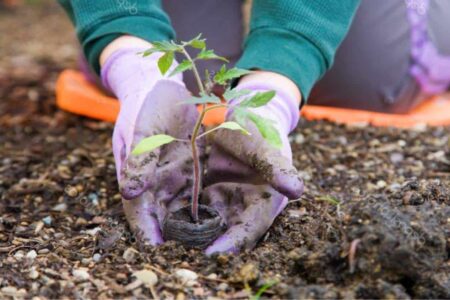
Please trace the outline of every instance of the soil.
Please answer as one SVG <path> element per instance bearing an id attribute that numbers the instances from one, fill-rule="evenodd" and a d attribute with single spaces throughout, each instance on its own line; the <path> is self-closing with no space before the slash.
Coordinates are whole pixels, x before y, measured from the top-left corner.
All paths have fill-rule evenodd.
<path id="1" fill-rule="evenodd" d="M 188 205 L 172 213 L 173 219 L 178 220 L 189 223 L 193 223 L 195 222 L 193 218 L 192 217 L 191 211 L 191 207 L 192 206 Z M 203 224 L 203 222 L 216 217 L 218 214 L 216 211 L 211 209 L 210 207 L 202 205 L 199 205 L 198 216 L 198 224 Z"/>
<path id="2" fill-rule="evenodd" d="M 413 130 L 405 130 L 336 125 L 325 122 L 303 122 L 292 136 L 295 163 L 305 181 L 306 191 L 302 198 L 291 202 L 254 250 L 236 255 L 207 257 L 198 250 L 188 250 L 173 241 L 154 248 L 143 245 L 131 234 L 124 218 L 117 189 L 111 146 L 112 125 L 75 116 L 58 110 L 55 105 L 54 86 L 58 74 L 63 68 L 76 66 L 77 48 L 71 27 L 60 9 L 51 0 L 0 10 L 0 297 L 85 298 L 157 297 L 182 299 L 215 297 L 226 298 L 247 298 L 259 292 L 268 298 L 450 298 L 450 128 L 434 128 L 418 127 Z"/>

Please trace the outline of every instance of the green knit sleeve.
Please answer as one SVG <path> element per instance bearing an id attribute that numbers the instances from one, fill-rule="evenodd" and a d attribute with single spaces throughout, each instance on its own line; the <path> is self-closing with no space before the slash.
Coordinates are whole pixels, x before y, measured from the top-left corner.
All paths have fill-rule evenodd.
<path id="1" fill-rule="evenodd" d="M 99 63 L 99 57 L 102 51 L 111 41 L 120 36 L 126 34 L 136 36 L 148 41 L 163 40 L 169 40 L 174 38 L 175 34 L 168 17 L 161 7 L 161 0 L 58 0 L 76 27 L 76 32 L 83 49 L 85 55 L 93 69 L 98 73 L 100 68 Z"/>
<path id="2" fill-rule="evenodd" d="M 244 45 L 244 53 L 237 65 L 241 68 L 248 69 L 258 69 L 275 72 L 286 76 L 295 82 L 302 93 L 302 97 L 306 100 L 314 84 L 332 65 L 335 52 L 345 36 L 360 2 L 359 0 L 254 0 L 250 25 L 250 31 Z"/>

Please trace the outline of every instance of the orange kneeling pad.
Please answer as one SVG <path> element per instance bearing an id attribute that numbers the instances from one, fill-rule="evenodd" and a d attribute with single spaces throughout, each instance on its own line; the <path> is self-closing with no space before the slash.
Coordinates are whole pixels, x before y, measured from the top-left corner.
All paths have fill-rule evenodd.
<path id="1" fill-rule="evenodd" d="M 442 96 L 436 96 L 424 102 L 408 114 L 389 114 L 366 111 L 322 106 L 306 105 L 302 110 L 302 115 L 305 119 L 312 120 L 327 120 L 339 123 L 350 124 L 369 123 L 375 126 L 390 126 L 404 128 L 408 128 L 424 124 L 431 126 L 441 126 L 450 125 L 450 99 Z M 119 102 L 115 98 L 107 96 L 96 86 L 85 79 L 83 73 L 73 70 L 65 70 L 60 75 L 57 81 L 56 90 L 57 105 L 62 109 L 73 113 L 109 122 L 114 122 L 119 112 Z M 210 125 L 214 125 L 223 122 L 225 113 L 225 109 L 219 109 L 208 112 L 203 124 Z"/>

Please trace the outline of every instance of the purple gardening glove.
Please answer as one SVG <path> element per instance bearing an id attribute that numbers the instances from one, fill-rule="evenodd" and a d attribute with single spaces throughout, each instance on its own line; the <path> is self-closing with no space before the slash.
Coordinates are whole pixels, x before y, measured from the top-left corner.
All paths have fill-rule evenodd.
<path id="1" fill-rule="evenodd" d="M 157 53 L 145 58 L 137 54 L 145 49 L 133 49 L 117 50 L 107 60 L 102 69 L 101 75 L 104 86 L 114 92 L 119 99 L 121 106 L 119 115 L 115 125 L 113 136 L 113 151 L 116 163 L 118 181 L 123 200 L 124 211 L 132 229 L 139 233 L 140 237 L 154 245 L 164 242 L 160 230 L 160 224 L 168 211 L 175 210 L 185 205 L 185 201 L 190 199 L 192 184 L 192 156 L 188 143 L 173 143 L 162 147 L 152 152 L 135 156 L 130 154 L 135 145 L 143 138 L 157 134 L 165 134 L 182 139 L 189 139 L 198 115 L 198 111 L 194 105 L 179 105 L 190 96 L 182 81 L 181 75 L 165 78 L 160 72 L 157 66 L 157 61 L 161 54 Z"/>
<path id="2" fill-rule="evenodd" d="M 204 191 L 202 201 L 215 208 L 227 223 L 228 230 L 211 245 L 207 248 L 206 253 L 227 252 L 235 253 L 242 249 L 251 249 L 270 227 L 276 217 L 286 207 L 288 199 L 295 199 L 300 197 L 303 192 L 303 183 L 292 163 L 292 155 L 288 137 L 289 132 L 295 128 L 299 119 L 298 105 L 294 97 L 283 92 L 282 88 L 265 83 L 249 82 L 238 86 L 238 89 L 245 89 L 257 92 L 263 92 L 274 89 L 277 93 L 275 97 L 268 105 L 253 109 L 253 112 L 265 118 L 273 120 L 276 127 L 282 139 L 282 149 L 277 149 L 270 145 L 261 135 L 253 123 L 248 122 L 246 128 L 253 135 L 249 137 L 235 131 L 221 130 L 214 136 L 213 144 L 207 166 L 207 187 Z M 234 120 L 233 113 L 229 112 L 227 120 Z M 240 100 L 235 100 L 233 106 Z"/>

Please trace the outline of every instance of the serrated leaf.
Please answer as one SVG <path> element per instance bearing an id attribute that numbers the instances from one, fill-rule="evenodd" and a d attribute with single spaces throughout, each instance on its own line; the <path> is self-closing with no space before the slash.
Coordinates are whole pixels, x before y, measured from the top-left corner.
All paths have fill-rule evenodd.
<path id="1" fill-rule="evenodd" d="M 158 61 L 158 66 L 160 71 L 162 75 L 165 75 L 166 73 L 170 68 L 174 60 L 174 52 L 170 51 L 171 52 L 166 52 Z"/>
<path id="2" fill-rule="evenodd" d="M 205 40 L 195 40 L 190 43 L 190 46 L 197 49 L 204 49 L 206 47 L 206 43 Z"/>
<path id="3" fill-rule="evenodd" d="M 236 107 L 232 109 L 234 110 L 233 114 L 234 118 L 235 118 L 236 122 L 242 126 L 246 126 L 247 115 L 247 111 L 244 109 L 238 108 L 240 107 Z"/>
<path id="4" fill-rule="evenodd" d="M 232 90 L 228 89 L 224 92 L 223 97 L 227 102 L 250 94 L 253 91 L 244 89 L 243 90 L 231 89 Z"/>
<path id="5" fill-rule="evenodd" d="M 221 60 L 227 62 L 229 61 L 224 57 L 219 56 L 216 54 L 215 54 L 213 50 L 209 50 L 203 49 L 197 56 L 196 58 L 202 60 L 214 60 L 212 59 Z"/>
<path id="6" fill-rule="evenodd" d="M 142 54 L 143 57 L 146 57 L 153 54 L 157 52 L 161 52 L 159 50 L 152 48 L 147 50 L 146 50 L 143 52 L 138 53 L 138 54 Z"/>
<path id="7" fill-rule="evenodd" d="M 183 104 L 209 104 L 207 103 L 219 104 L 221 103 L 221 99 L 218 97 L 214 95 L 212 95 L 200 94 L 200 97 L 192 97 L 186 100 Z"/>
<path id="8" fill-rule="evenodd" d="M 180 52 L 182 51 L 182 47 L 178 45 L 173 42 L 165 41 L 157 41 L 152 43 L 152 48 L 148 49 L 143 52 L 143 56 L 145 57 L 158 52 L 166 53 L 169 52 Z"/>
<path id="9" fill-rule="evenodd" d="M 168 41 L 158 41 L 152 43 L 154 49 L 162 52 L 166 52 L 171 51 L 173 52 L 182 50 L 182 47 L 172 42 Z"/>
<path id="10" fill-rule="evenodd" d="M 228 69 L 227 70 L 225 66 L 221 66 L 223 67 L 218 71 L 214 77 L 214 81 L 218 84 L 220 85 L 224 85 L 229 81 L 233 79 L 238 78 L 244 75 L 251 73 L 250 71 L 242 69 L 236 68 Z"/>
<path id="11" fill-rule="evenodd" d="M 282 143 L 281 138 L 278 131 L 272 124 L 273 123 L 271 120 L 263 118 L 258 115 L 251 112 L 247 112 L 247 118 L 252 122 L 253 122 L 263 137 L 267 142 L 273 146 L 278 149 L 282 147 Z"/>
<path id="12" fill-rule="evenodd" d="M 273 91 L 269 91 L 267 92 L 261 92 L 257 93 L 252 97 L 241 102 L 240 105 L 242 107 L 255 108 L 260 107 L 265 105 L 273 99 L 277 92 Z"/>
<path id="13" fill-rule="evenodd" d="M 176 74 L 184 72 L 193 68 L 193 65 L 191 61 L 187 60 L 183 60 L 169 75 L 169 77 L 176 75 Z"/>
<path id="14" fill-rule="evenodd" d="M 246 135 L 250 135 L 252 134 L 245 129 L 239 124 L 236 122 L 229 121 L 231 122 L 229 122 L 225 122 L 216 127 L 218 128 L 216 129 L 222 128 L 232 130 L 238 130 L 242 132 L 242 133 Z"/>
<path id="15" fill-rule="evenodd" d="M 139 155 L 148 152 L 152 151 L 157 148 L 170 143 L 176 140 L 174 137 L 168 135 L 161 134 L 157 135 L 156 135 L 145 138 L 140 141 L 133 150 L 132 153 L 134 155 Z"/>
<path id="16" fill-rule="evenodd" d="M 202 33 L 200 33 L 200 34 L 188 42 L 187 41 L 187 45 L 189 45 L 194 48 L 198 49 L 202 49 L 206 48 L 206 40 L 201 38 L 202 37 Z"/>

